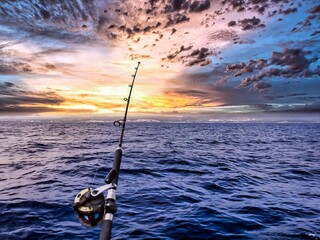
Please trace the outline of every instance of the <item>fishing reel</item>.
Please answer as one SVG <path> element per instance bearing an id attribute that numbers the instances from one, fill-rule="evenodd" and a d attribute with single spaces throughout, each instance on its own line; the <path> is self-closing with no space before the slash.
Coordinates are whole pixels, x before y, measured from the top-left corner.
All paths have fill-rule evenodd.
<path id="1" fill-rule="evenodd" d="M 77 195 L 74 200 L 73 207 L 77 216 L 78 217 L 81 224 L 86 227 L 93 227 L 97 225 L 102 219 L 104 214 L 105 202 L 104 195 L 102 194 L 95 196 L 92 195 L 92 190 L 91 188 L 87 188 L 81 191 Z"/>
<path id="2" fill-rule="evenodd" d="M 79 220 L 82 225 L 86 227 L 93 227 L 99 224 L 101 220 L 102 220 L 106 210 L 106 201 L 103 192 L 110 189 L 115 189 L 115 184 L 107 184 L 95 189 L 87 188 L 79 192 L 76 196 L 72 205 Z"/>

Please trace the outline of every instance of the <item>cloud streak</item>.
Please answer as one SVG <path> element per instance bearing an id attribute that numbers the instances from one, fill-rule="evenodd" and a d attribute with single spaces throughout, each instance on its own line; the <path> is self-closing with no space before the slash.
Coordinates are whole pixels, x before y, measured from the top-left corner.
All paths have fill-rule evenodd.
<path id="1" fill-rule="evenodd" d="M 36 92 L 28 91 L 24 90 L 20 87 L 11 82 L 0 83 L 0 112 L 4 113 L 7 112 L 34 112 L 57 111 L 52 107 L 48 106 L 56 106 L 62 104 L 65 100 L 64 98 L 51 91 L 45 92 Z"/>

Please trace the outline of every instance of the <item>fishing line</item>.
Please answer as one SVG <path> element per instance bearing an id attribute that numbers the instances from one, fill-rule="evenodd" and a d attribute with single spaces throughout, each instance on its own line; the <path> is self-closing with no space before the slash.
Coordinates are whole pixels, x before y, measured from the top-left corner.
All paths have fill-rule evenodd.
<path id="1" fill-rule="evenodd" d="M 93 176 L 91 181 L 89 185 L 91 186 L 92 185 L 95 183 L 95 179 L 98 171 L 100 169 L 97 168 L 94 174 L 94 176 Z"/>

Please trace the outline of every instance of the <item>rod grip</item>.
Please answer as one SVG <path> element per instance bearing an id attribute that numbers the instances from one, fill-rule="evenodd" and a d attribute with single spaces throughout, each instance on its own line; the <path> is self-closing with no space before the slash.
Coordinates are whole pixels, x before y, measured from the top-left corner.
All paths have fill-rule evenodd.
<path id="1" fill-rule="evenodd" d="M 112 221 L 110 220 L 102 220 L 101 225 L 100 240 L 110 240 L 111 238 L 112 225 Z"/>
<path id="2" fill-rule="evenodd" d="M 118 183 L 118 179 L 120 171 L 120 168 L 122 156 L 122 150 L 121 148 L 117 148 L 115 152 L 115 156 L 113 166 L 112 168 L 117 172 L 117 174 L 112 182 L 117 185 Z"/>

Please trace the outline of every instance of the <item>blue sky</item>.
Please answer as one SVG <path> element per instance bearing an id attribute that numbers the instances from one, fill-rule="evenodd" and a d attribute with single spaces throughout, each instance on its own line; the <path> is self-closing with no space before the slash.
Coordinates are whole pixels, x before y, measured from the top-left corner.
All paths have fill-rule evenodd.
<path id="1" fill-rule="evenodd" d="M 141 62 L 131 108 L 132 114 L 138 116 L 199 116 L 215 114 L 267 113 L 290 112 L 319 114 L 320 108 L 320 6 L 318 1 L 246 0 L 201 1 L 181 0 L 162 1 L 158 0 L 141 1 L 79 0 L 64 1 L 23 0 L 19 1 L 0 1 L 0 116 L 10 116 L 14 115 L 47 117 L 54 116 L 113 116 L 123 112 L 124 104 L 122 100 L 128 92 L 127 85 L 138 61 Z"/>

